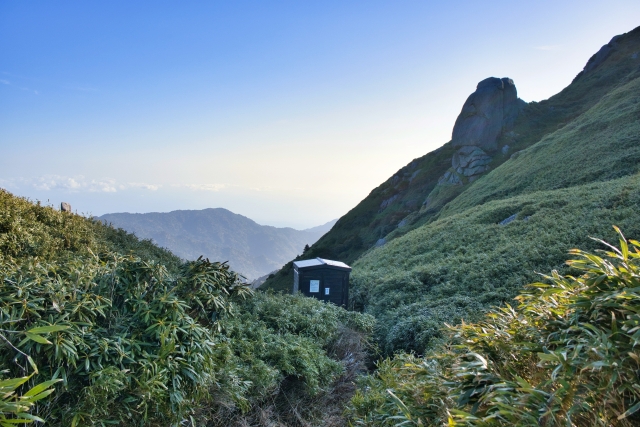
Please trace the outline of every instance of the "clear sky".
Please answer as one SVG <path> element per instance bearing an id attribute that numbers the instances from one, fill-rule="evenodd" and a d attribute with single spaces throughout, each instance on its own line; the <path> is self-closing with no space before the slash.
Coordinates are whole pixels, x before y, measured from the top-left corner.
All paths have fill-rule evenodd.
<path id="1" fill-rule="evenodd" d="M 523 100 L 544 100 L 568 85 L 592 54 L 614 36 L 640 26 L 640 0 L 580 1 L 290 1 L 0 1 L 0 186 L 16 194 L 58 205 L 67 200 L 80 213 L 142 212 L 223 207 L 265 224 L 301 228 L 317 225 L 344 214 L 403 165 L 449 141 L 454 120 L 478 81 L 490 76 L 512 77 Z"/>

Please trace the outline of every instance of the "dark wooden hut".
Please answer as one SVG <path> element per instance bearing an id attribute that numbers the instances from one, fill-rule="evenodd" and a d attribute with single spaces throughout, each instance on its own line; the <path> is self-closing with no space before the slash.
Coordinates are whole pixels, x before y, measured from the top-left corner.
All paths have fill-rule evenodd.
<path id="1" fill-rule="evenodd" d="M 339 306 L 348 307 L 349 279 L 349 275 L 351 271 L 351 267 L 342 262 L 318 258 L 313 259 L 297 261 L 293 262 L 294 270 L 294 275 L 293 294 L 300 292 L 306 296 L 313 297 L 323 301 L 329 301 Z"/>

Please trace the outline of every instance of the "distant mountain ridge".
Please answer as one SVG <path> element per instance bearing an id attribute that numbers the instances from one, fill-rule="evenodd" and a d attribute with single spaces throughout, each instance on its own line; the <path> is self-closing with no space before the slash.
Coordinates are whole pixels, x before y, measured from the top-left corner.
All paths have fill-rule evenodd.
<path id="1" fill-rule="evenodd" d="M 179 210 L 163 213 L 114 213 L 102 215 L 97 219 L 136 234 L 140 238 L 151 239 L 158 245 L 168 249 L 181 258 L 192 260 L 202 256 L 215 260 L 228 260 L 232 269 L 244 275 L 247 279 L 252 280 L 282 267 L 288 260 L 302 253 L 305 245 L 312 245 L 335 224 L 334 220 L 320 226 L 302 230 L 261 225 L 242 215 L 236 214 L 224 208 L 211 208 L 202 210 Z"/>

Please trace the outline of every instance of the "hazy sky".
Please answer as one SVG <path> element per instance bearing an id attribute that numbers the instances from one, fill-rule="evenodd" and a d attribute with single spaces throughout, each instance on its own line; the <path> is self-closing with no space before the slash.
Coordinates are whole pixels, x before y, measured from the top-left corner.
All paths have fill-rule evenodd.
<path id="1" fill-rule="evenodd" d="M 264 224 L 302 228 L 317 225 L 344 214 L 403 165 L 449 141 L 454 120 L 478 81 L 490 76 L 513 78 L 522 100 L 544 100 L 567 86 L 591 56 L 614 36 L 640 26 L 640 1 L 365 1 L 169 1 L 0 1 L 0 186 L 18 195 L 56 204 L 67 200 L 78 212 L 96 215 L 113 212 L 141 212 L 224 207 Z"/>

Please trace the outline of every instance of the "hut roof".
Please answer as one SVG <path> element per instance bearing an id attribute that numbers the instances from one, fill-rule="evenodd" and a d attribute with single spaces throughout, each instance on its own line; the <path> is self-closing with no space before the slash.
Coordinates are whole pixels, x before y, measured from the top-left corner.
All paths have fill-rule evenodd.
<path id="1" fill-rule="evenodd" d="M 319 258 L 314 259 L 295 261 L 294 262 L 295 267 L 300 268 L 319 266 L 323 265 L 327 265 L 351 270 L 351 267 L 344 263 L 340 261 L 331 260 Z"/>

